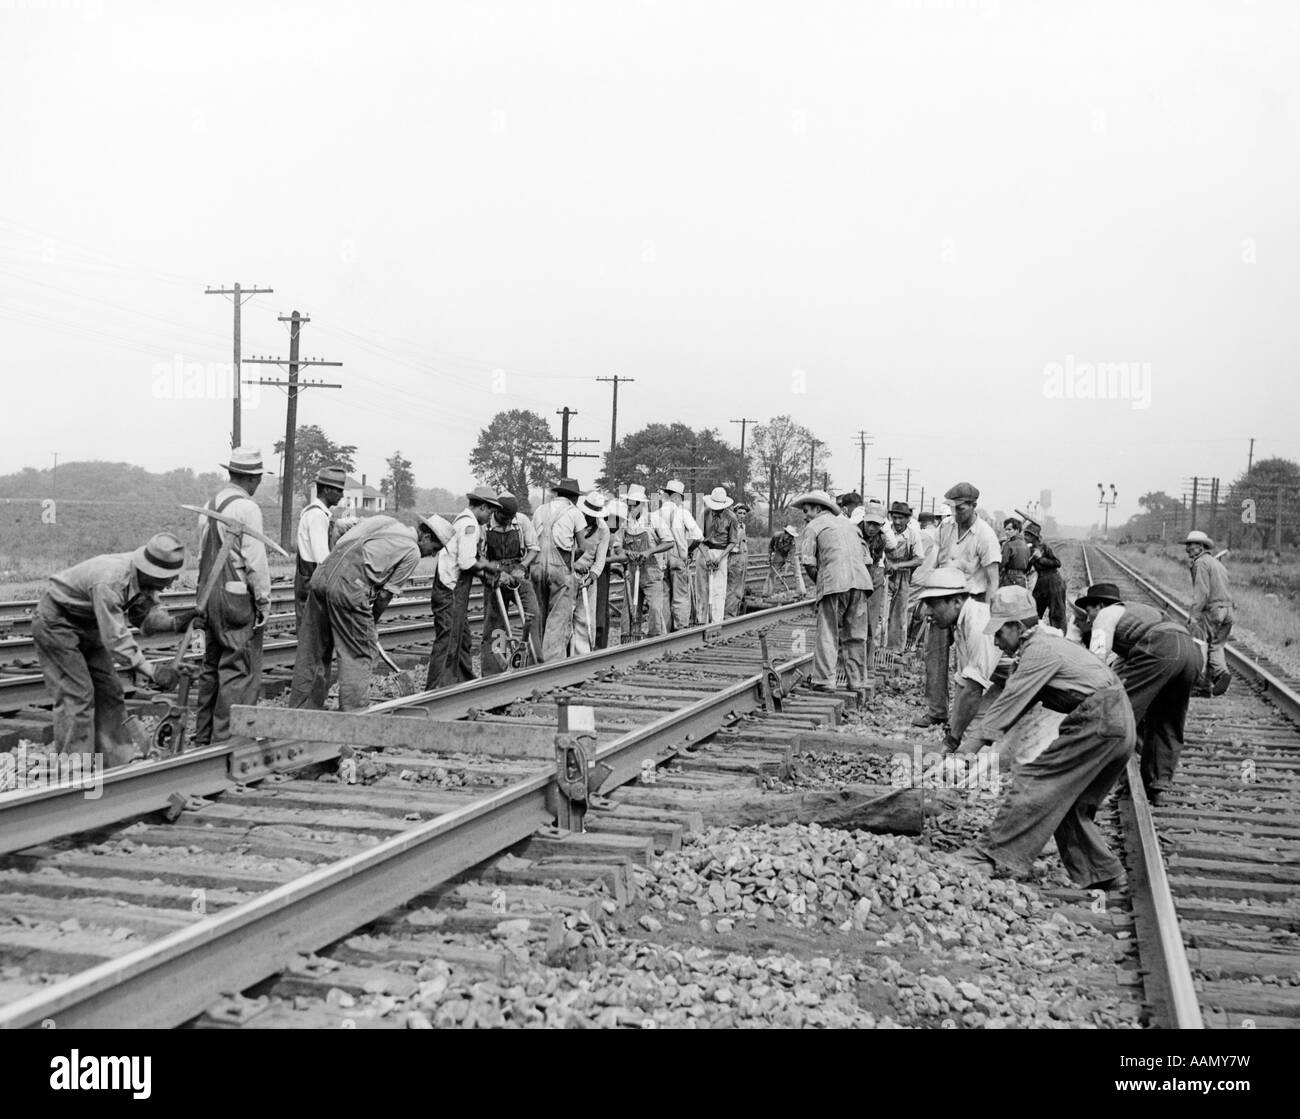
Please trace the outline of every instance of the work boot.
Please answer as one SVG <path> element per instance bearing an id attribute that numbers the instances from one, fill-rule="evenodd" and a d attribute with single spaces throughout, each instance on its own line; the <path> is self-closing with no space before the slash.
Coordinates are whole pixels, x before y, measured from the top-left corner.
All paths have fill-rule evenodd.
<path id="1" fill-rule="evenodd" d="M 911 725 L 915 727 L 929 727 L 941 724 L 945 721 L 943 716 L 936 716 L 929 713 L 925 713 L 913 719 Z"/>
<path id="2" fill-rule="evenodd" d="M 1122 889 L 1126 887 L 1128 882 L 1126 873 L 1121 870 L 1117 875 L 1111 878 L 1093 883 L 1086 887 L 1086 891 L 1100 890 L 1104 892 L 1110 892 Z"/>
<path id="3" fill-rule="evenodd" d="M 1226 693 L 1231 683 L 1231 673 L 1225 670 L 1213 678 L 1211 686 L 1211 694 L 1215 697 L 1219 697 Z"/>

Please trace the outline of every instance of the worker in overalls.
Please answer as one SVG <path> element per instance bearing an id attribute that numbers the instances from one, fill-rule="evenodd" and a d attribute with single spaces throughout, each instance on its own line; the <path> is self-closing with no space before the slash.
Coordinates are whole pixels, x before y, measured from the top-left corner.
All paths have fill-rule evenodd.
<path id="1" fill-rule="evenodd" d="M 494 491 L 483 485 L 466 494 L 467 506 L 452 522 L 453 538 L 439 557 L 437 571 L 431 591 L 431 608 L 434 619 L 435 634 L 426 680 L 427 690 L 449 687 L 474 679 L 471 634 L 468 619 L 469 598 L 475 578 L 484 573 L 497 574 L 500 566 L 486 559 L 481 552 L 483 529 L 494 511 L 501 507 Z"/>
<path id="2" fill-rule="evenodd" d="M 264 543 L 251 534 L 236 537 L 207 604 L 203 623 L 206 637 L 204 658 L 197 684 L 197 704 L 194 746 L 203 746 L 230 738 L 230 706 L 255 705 L 260 697 L 264 625 L 270 609 L 270 572 Z M 238 520 L 259 534 L 263 531 L 261 510 L 253 499 L 264 472 L 260 449 L 236 448 L 225 466 L 230 480 L 209 503 L 210 509 Z M 203 587 L 231 528 L 200 514 L 200 558 L 198 585 Z"/>
<path id="3" fill-rule="evenodd" d="M 613 644 L 622 644 L 629 634 L 630 612 L 628 605 L 632 584 L 628 577 L 624 537 L 628 508 L 625 502 L 611 499 L 604 507 L 603 518 L 608 531 L 605 564 L 596 581 L 596 648 L 606 648 Z M 611 593 L 611 582 L 615 574 L 622 575 L 624 582 L 623 602 L 616 602 Z M 611 634 L 619 634 L 618 640 L 611 640 Z"/>
<path id="4" fill-rule="evenodd" d="M 413 576 L 421 556 L 432 556 L 451 539 L 451 525 L 442 517 L 423 518 L 417 531 L 388 516 L 368 517 L 342 537 L 325 561 L 314 571 L 299 637 L 289 701 L 290 708 L 323 709 L 329 686 L 330 667 L 336 650 L 339 658 L 339 711 L 354 711 L 366 708 L 372 662 L 377 646 L 376 624 L 392 598 L 393 589 Z"/>
<path id="5" fill-rule="evenodd" d="M 311 577 L 315 570 L 327 557 L 332 546 L 330 538 L 331 511 L 342 499 L 346 482 L 346 473 L 342 467 L 331 466 L 320 469 L 315 480 L 315 497 L 303 510 L 300 516 L 297 537 L 297 553 L 294 588 L 296 625 L 300 627 L 305 609 Z"/>
<path id="6" fill-rule="evenodd" d="M 664 577 L 666 554 L 674 548 L 674 539 L 662 533 L 655 519 L 649 512 L 647 493 L 641 484 L 628 485 L 625 501 L 628 512 L 623 526 L 622 543 L 625 560 L 625 599 L 629 605 L 624 613 L 628 623 L 625 632 L 640 631 L 640 625 L 632 625 L 640 616 L 643 609 L 648 619 L 648 635 L 654 637 L 667 632 Z M 634 591 L 637 602 L 631 602 Z"/>
<path id="7" fill-rule="evenodd" d="M 574 562 L 582 551 L 586 520 L 573 504 L 580 492 L 574 478 L 564 478 L 551 488 L 555 497 L 535 511 L 534 520 L 540 552 L 533 570 L 540 606 L 547 612 L 542 646 L 542 659 L 547 662 L 567 658 L 572 632 L 576 583 L 573 576 Z"/>
<path id="8" fill-rule="evenodd" d="M 727 581 L 724 616 L 730 618 L 743 614 L 748 564 L 747 521 L 750 511 L 750 506 L 746 501 L 736 502 L 733 508 L 737 523 L 737 546 L 729 558 L 727 568 Z"/>
<path id="9" fill-rule="evenodd" d="M 570 655 L 579 656 L 589 654 L 596 645 L 598 581 L 606 567 L 611 532 L 605 518 L 606 496 L 599 490 L 588 493 L 575 507 L 584 518 L 585 524 L 582 554 L 575 560 L 573 572 L 575 577 L 574 606 Z"/>
<path id="10" fill-rule="evenodd" d="M 485 596 L 484 622 L 480 642 L 480 659 L 483 677 L 498 674 L 506 669 L 500 650 L 494 651 L 492 645 L 494 631 L 505 631 L 506 623 L 497 600 L 496 590 L 500 590 L 510 624 L 534 655 L 539 647 L 534 641 L 538 618 L 538 606 L 529 571 L 540 551 L 535 530 L 527 516 L 519 512 L 518 500 L 508 492 L 497 493 L 499 508 L 494 508 L 484 532 L 484 557 L 500 569 L 495 573 L 488 571 L 483 577 Z M 511 610 L 517 589 L 525 617 L 516 621 L 517 613 Z"/>

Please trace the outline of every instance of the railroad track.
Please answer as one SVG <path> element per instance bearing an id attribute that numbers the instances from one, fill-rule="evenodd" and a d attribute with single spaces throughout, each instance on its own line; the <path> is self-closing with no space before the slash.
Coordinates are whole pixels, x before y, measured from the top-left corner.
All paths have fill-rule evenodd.
<path id="1" fill-rule="evenodd" d="M 1225 1027 L 1294 1028 L 1300 1026 L 1300 851 L 1300 685 L 1260 657 L 1232 644 L 1226 652 L 1235 681 L 1225 697 L 1192 700 L 1183 752 L 1173 790 L 1154 808 L 1145 797 L 1136 757 L 1127 765 L 1128 793 L 1118 798 L 1118 814 L 1130 879 L 1130 898 L 1154 1024 L 1178 1028 Z M 1104 578 L 1117 583 L 1121 592 L 1185 618 L 1183 607 L 1107 549 L 1084 546 L 1083 561 L 1088 583 Z"/>
<path id="2" fill-rule="evenodd" d="M 0 794 L 0 896 L 14 923 L 0 927 L 0 1026 L 176 1026 L 214 1007 L 239 1017 L 239 992 L 278 975 L 304 985 L 302 958 L 383 918 L 413 899 L 448 892 L 457 876 L 522 842 L 542 858 L 536 869 L 511 881 L 511 893 L 526 902 L 537 885 L 555 879 L 599 881 L 614 896 L 628 886 L 617 866 L 681 835 L 683 814 L 658 809 L 620 790 L 747 713 L 779 705 L 768 717 L 785 745 L 730 749 L 725 759 L 695 762 L 702 797 L 728 774 L 778 772 L 789 755 L 789 734 L 833 720 L 845 695 L 786 696 L 811 657 L 806 652 L 772 663 L 807 645 L 808 604 L 797 603 L 583 657 L 372 707 L 357 717 L 260 707 L 236 709 L 236 726 L 250 736 L 162 762 L 110 771 L 96 800 L 70 785 Z M 555 758 L 555 731 L 566 703 L 593 709 L 596 764 L 609 767 L 596 810 L 588 814 L 585 832 L 558 833 L 551 826 L 565 805 Z M 389 771 L 372 786 L 276 779 L 276 775 L 346 754 L 354 743 L 376 747 L 366 763 Z M 460 900 L 461 924 L 485 920 L 473 894 Z M 416 928 L 404 951 L 425 951 L 429 928 Z M 175 823 L 158 824 L 151 815 L 170 806 Z"/>
<path id="3" fill-rule="evenodd" d="M 48 705 L 48 698 L 31 636 L 0 638 L 0 715 Z M 378 634 L 389 654 L 427 657 L 434 635 L 426 598 L 418 597 L 419 586 L 408 586 L 390 606 Z M 271 670 L 264 682 L 274 695 L 286 685 L 284 674 L 293 668 L 297 646 L 294 614 L 290 613 L 270 616 L 263 651 L 264 668 Z M 137 635 L 144 651 L 166 651 L 154 660 L 169 660 L 178 640 L 174 634 Z M 483 589 L 475 587 L 470 598 L 470 625 L 480 626 L 483 618 Z M 751 593 L 765 583 L 766 567 L 749 573 L 746 584 Z M 623 603 L 623 581 L 612 580 L 611 601 Z M 123 668 L 118 671 L 127 687 L 129 697 L 135 695 L 130 673 Z M 174 611 L 185 608 L 179 601 L 168 605 Z M 4 729 L 4 720 L 0 718 L 0 734 Z M 292 607 L 291 589 L 287 602 Z"/>

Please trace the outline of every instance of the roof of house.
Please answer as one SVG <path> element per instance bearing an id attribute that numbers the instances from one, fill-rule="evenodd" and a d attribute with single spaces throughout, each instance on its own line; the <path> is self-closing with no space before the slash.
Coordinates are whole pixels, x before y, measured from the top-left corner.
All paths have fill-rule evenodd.
<path id="1" fill-rule="evenodd" d="M 382 492 L 367 484 L 364 485 L 351 475 L 347 475 L 345 493 L 351 493 L 355 491 L 360 491 L 361 496 L 367 498 L 379 498 L 384 496 Z"/>

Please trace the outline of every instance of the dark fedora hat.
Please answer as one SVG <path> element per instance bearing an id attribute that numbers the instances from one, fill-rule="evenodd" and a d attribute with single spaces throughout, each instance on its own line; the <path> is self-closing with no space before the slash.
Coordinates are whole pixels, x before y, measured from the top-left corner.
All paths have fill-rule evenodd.
<path id="1" fill-rule="evenodd" d="M 581 496 L 581 490 L 576 480 L 572 478 L 562 478 L 550 488 L 557 494 L 576 497 Z"/>
<path id="2" fill-rule="evenodd" d="M 1085 608 L 1092 605 L 1112 605 L 1121 603 L 1123 600 L 1116 585 L 1108 582 L 1100 582 L 1089 587 L 1086 594 L 1076 599 L 1075 604 L 1081 608 Z"/>
<path id="3" fill-rule="evenodd" d="M 910 518 L 913 512 L 912 507 L 904 501 L 893 501 L 888 509 L 890 514 L 898 514 L 906 516 Z"/>

